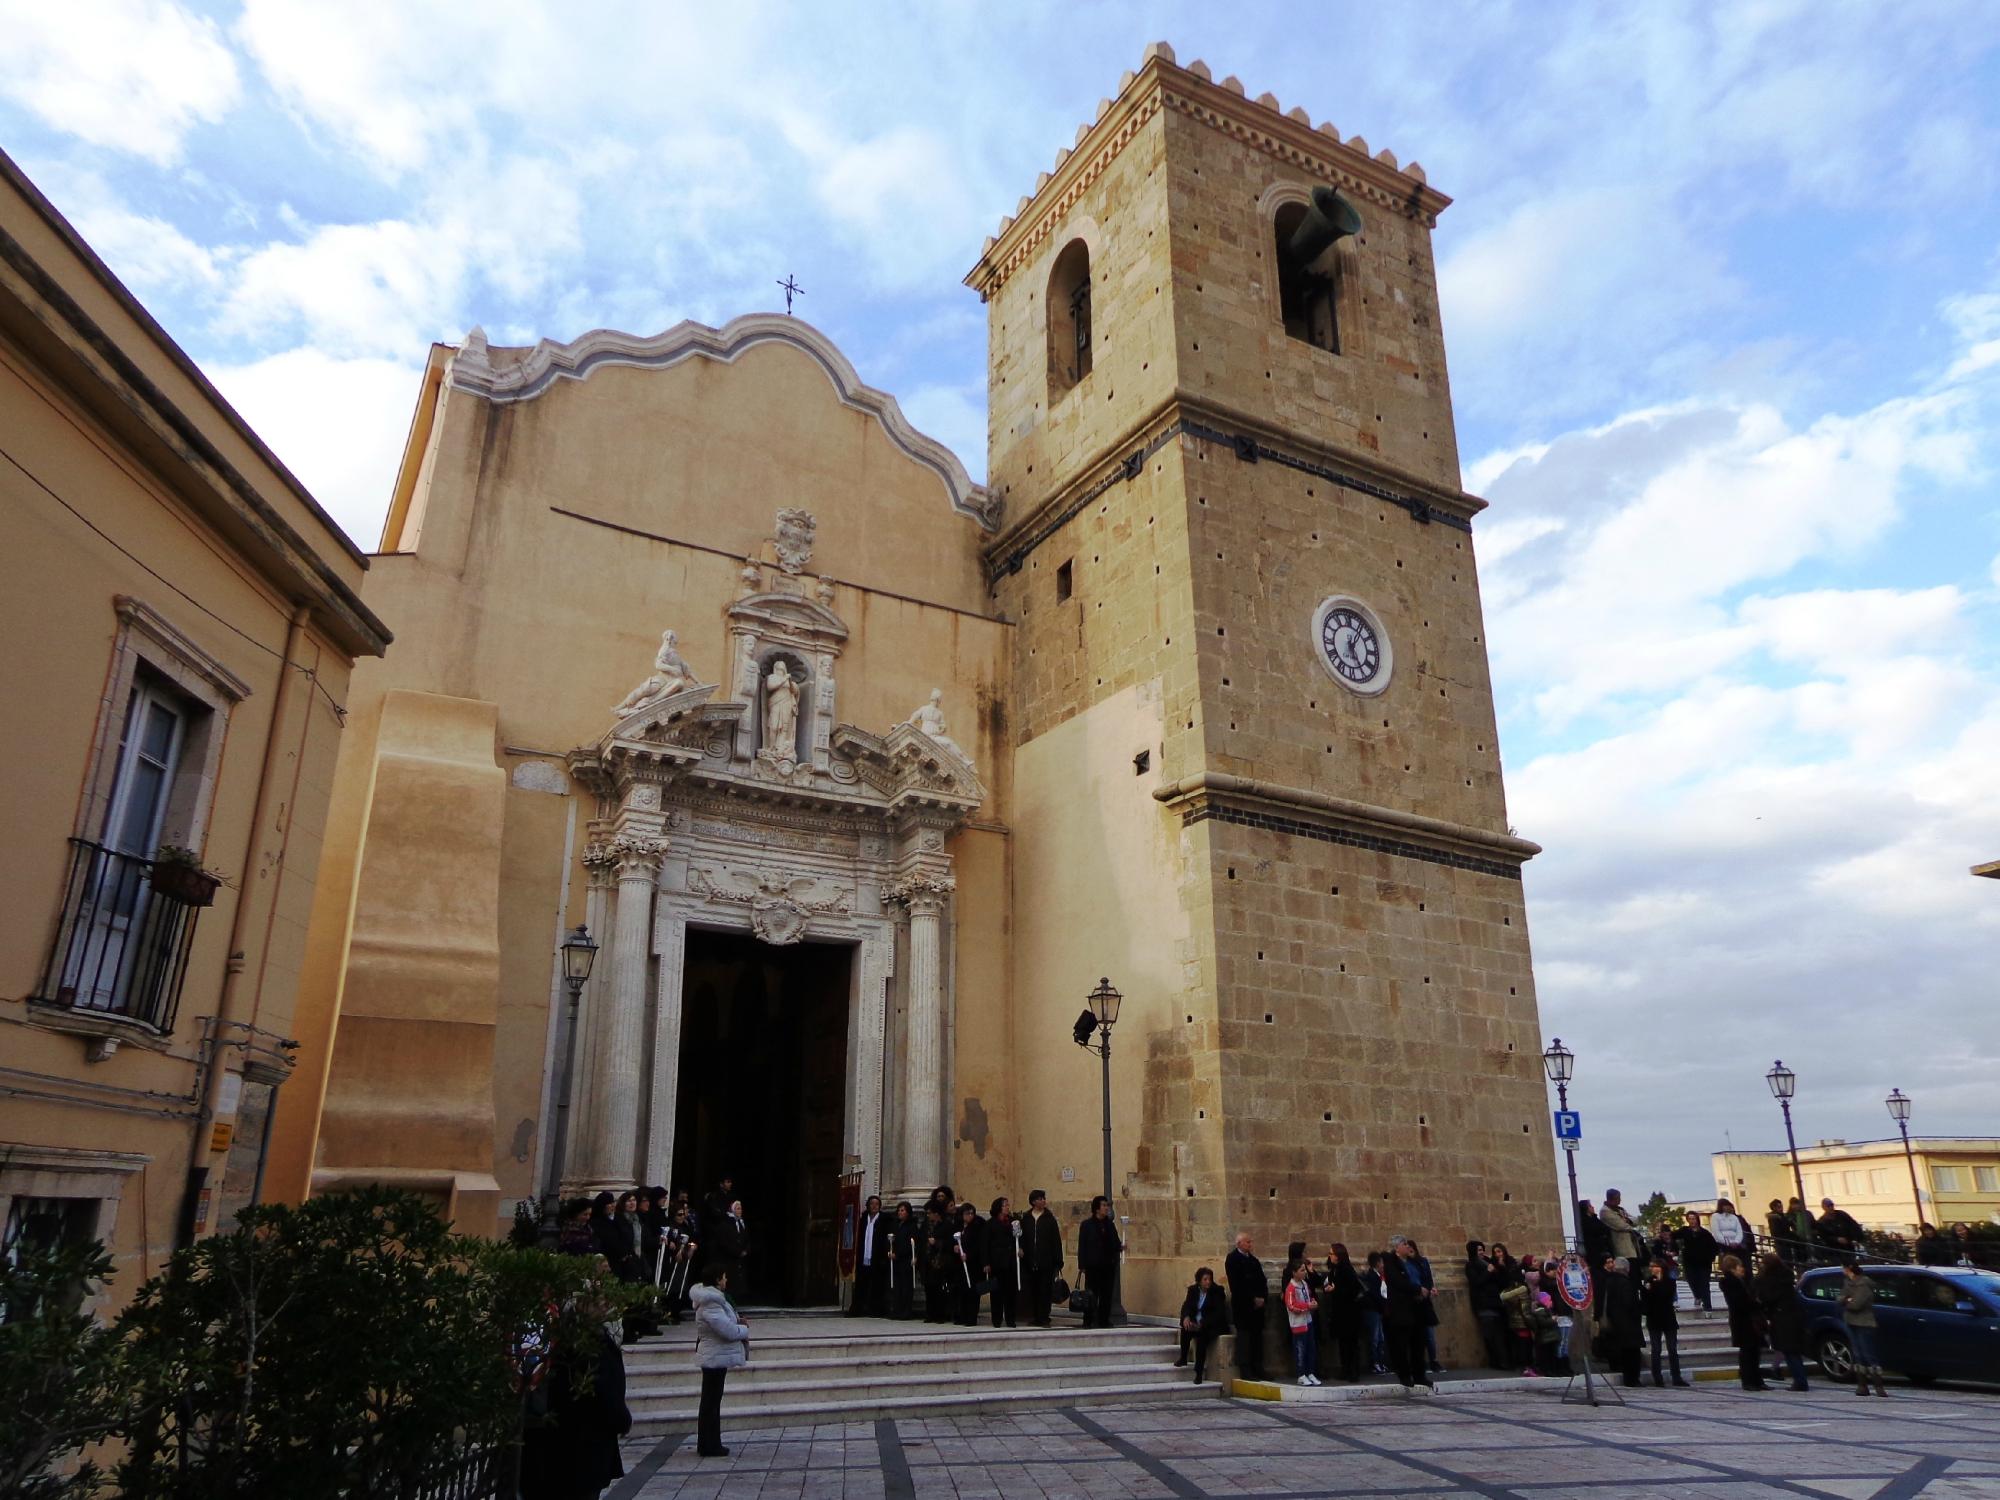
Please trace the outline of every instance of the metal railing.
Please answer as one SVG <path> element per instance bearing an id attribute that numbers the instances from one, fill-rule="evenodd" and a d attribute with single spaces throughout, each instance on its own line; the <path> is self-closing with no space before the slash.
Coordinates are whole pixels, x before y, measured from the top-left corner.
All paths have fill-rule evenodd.
<path id="1" fill-rule="evenodd" d="M 82 839 L 71 839 L 71 857 L 55 939 L 34 999 L 81 1013 L 126 1018 L 167 1034 L 173 1027 L 201 907 L 154 885 L 152 861 Z"/>

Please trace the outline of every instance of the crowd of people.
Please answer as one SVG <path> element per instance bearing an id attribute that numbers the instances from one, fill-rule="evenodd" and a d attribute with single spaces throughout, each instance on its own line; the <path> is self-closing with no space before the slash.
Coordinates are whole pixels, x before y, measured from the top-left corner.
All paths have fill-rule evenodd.
<path id="1" fill-rule="evenodd" d="M 1041 1189 L 1030 1190 L 1027 1211 L 1017 1215 L 1008 1196 L 993 1198 L 984 1216 L 973 1202 L 958 1200 L 949 1185 L 939 1185 L 920 1210 L 905 1201 L 886 1212 L 879 1197 L 868 1198 L 857 1229 L 852 1314 L 907 1319 L 916 1317 L 916 1293 L 921 1288 L 924 1321 L 976 1327 L 987 1308 L 994 1328 L 1051 1327 L 1051 1310 L 1059 1300 L 1083 1314 L 1085 1326 L 1109 1326 L 1123 1246 L 1106 1197 L 1097 1196 L 1077 1232 L 1075 1254 L 1081 1282 L 1073 1292 L 1062 1276 L 1066 1263 L 1063 1229 Z"/>
<path id="2" fill-rule="evenodd" d="M 1806 1390 L 1806 1324 L 1795 1293 L 1799 1274 L 1817 1263 L 1844 1266 L 1839 1297 L 1853 1341 L 1859 1395 L 1887 1395 L 1873 1351 L 1873 1283 L 1864 1270 L 1864 1229 L 1829 1198 L 1815 1217 L 1797 1200 L 1772 1200 L 1761 1231 L 1726 1198 L 1668 1231 L 1651 1233 L 1614 1190 L 1578 1204 L 1579 1250 L 1592 1275 L 1590 1302 L 1575 1308 L 1557 1290 L 1562 1258 L 1474 1240 L 1465 1243 L 1464 1284 L 1488 1367 L 1533 1377 L 1569 1374 L 1577 1365 L 1577 1342 L 1626 1385 L 1637 1386 L 1648 1363 L 1653 1385 L 1686 1387 L 1679 1356 L 1678 1284 L 1684 1279 L 1697 1306 L 1712 1312 L 1719 1285 L 1745 1390 L 1768 1390 L 1763 1355 L 1771 1353 L 1771 1376 Z M 868 1197 L 855 1231 L 852 1315 L 977 1326 L 985 1313 L 994 1328 L 1048 1327 L 1057 1304 L 1082 1314 L 1085 1327 L 1110 1325 L 1124 1246 L 1105 1197 L 1094 1198 L 1073 1246 L 1080 1285 L 1070 1289 L 1064 1227 L 1037 1188 L 1020 1215 L 1005 1195 L 981 1209 L 941 1184 L 922 1206 Z M 1276 1288 L 1245 1231 L 1223 1261 L 1221 1283 L 1210 1266 L 1199 1268 L 1179 1308 L 1180 1359 L 1203 1384 L 1217 1340 L 1234 1334 L 1233 1362 L 1240 1377 L 1266 1379 L 1265 1328 L 1281 1312 L 1296 1381 L 1304 1387 L 1392 1372 L 1405 1388 L 1434 1387 L 1439 1362 L 1436 1274 L 1417 1242 L 1400 1234 L 1358 1260 L 1338 1241 L 1317 1261 L 1293 1241 Z M 746 1363 L 750 1330 L 737 1311 L 750 1282 L 750 1234 L 733 1181 L 725 1176 L 697 1207 L 688 1194 L 653 1186 L 564 1204 L 559 1248 L 602 1257 L 619 1278 L 655 1289 L 626 1319 L 625 1342 L 693 1313 L 703 1382 L 696 1444 L 703 1455 L 722 1455 L 718 1414 L 727 1371 Z M 1962 1223 L 1947 1237 L 1926 1223 L 1912 1248 L 1919 1264 L 1986 1266 L 1986 1246 Z"/>

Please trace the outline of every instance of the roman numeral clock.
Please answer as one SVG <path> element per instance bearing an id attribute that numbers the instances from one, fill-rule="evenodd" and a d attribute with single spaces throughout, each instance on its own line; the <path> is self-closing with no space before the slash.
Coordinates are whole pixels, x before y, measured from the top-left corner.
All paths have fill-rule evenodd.
<path id="1" fill-rule="evenodd" d="M 1376 696 L 1387 688 L 1392 674 L 1393 652 L 1389 635 L 1376 615 L 1362 600 L 1337 594 L 1322 601 L 1314 613 L 1312 632 L 1318 662 L 1340 684 L 1364 696 Z"/>

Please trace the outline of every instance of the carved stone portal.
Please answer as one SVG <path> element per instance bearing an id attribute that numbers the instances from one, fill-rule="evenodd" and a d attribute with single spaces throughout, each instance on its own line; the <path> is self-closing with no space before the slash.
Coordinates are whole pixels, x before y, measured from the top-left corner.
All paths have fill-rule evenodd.
<path id="1" fill-rule="evenodd" d="M 836 667 L 849 630 L 831 608 L 832 591 L 795 576 L 811 558 L 812 518 L 800 512 L 781 516 L 777 587 L 756 592 L 757 566 L 745 567 L 747 592 L 726 609 L 731 652 L 723 688 L 696 684 L 668 635 L 649 678 L 625 700 L 604 736 L 566 758 L 573 783 L 598 799 L 588 852 L 591 929 L 607 934 L 610 964 L 600 964 L 581 1008 L 580 1075 L 589 1082 L 566 1184 L 582 1188 L 667 1179 L 672 1169 L 686 944 L 689 928 L 746 931 L 774 947 L 816 941 L 857 947 L 849 1035 L 845 1148 L 861 1158 L 873 1186 L 921 1184 L 926 1192 L 947 1162 L 950 1088 L 948 939 L 955 897 L 948 838 L 986 799 L 969 757 L 947 736 L 942 692 L 880 736 L 837 721 Z M 903 1125 L 885 1161 L 883 1131 L 885 1092 Z M 884 1079 L 891 1048 L 899 1058 L 893 1079 Z M 906 945 L 910 962 L 900 975 L 897 954 Z"/>

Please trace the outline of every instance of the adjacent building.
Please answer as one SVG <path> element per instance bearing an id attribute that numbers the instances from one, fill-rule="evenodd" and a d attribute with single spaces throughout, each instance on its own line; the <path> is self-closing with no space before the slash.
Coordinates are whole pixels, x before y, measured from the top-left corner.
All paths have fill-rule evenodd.
<path id="1" fill-rule="evenodd" d="M 1912 1137 L 1907 1155 L 1901 1138 L 1859 1142 L 1825 1140 L 1797 1152 L 1806 1199 L 1816 1214 L 1821 1199 L 1830 1197 L 1866 1227 L 1911 1236 L 1920 1221 L 1944 1227 L 1956 1222 L 2000 1224 L 2000 1138 Z M 1759 1222 L 1771 1198 L 1789 1199 L 1797 1194 L 1790 1155 L 1781 1151 L 1720 1151 L 1711 1157 L 1717 1196 L 1729 1196 L 1740 1210 Z M 1714 1207 L 1712 1201 L 1690 1205 L 1703 1210 Z"/>
<path id="2" fill-rule="evenodd" d="M 0 633 L 0 734 L 11 770 L 0 800 L 0 1191 L 5 1243 L 103 1238 L 117 1259 L 112 1295 L 121 1300 L 176 1245 L 257 1198 L 271 1102 L 292 1072 L 294 1001 L 351 667 L 385 649 L 389 633 L 359 597 L 366 560 L 12 162 L 0 155 Z"/>

